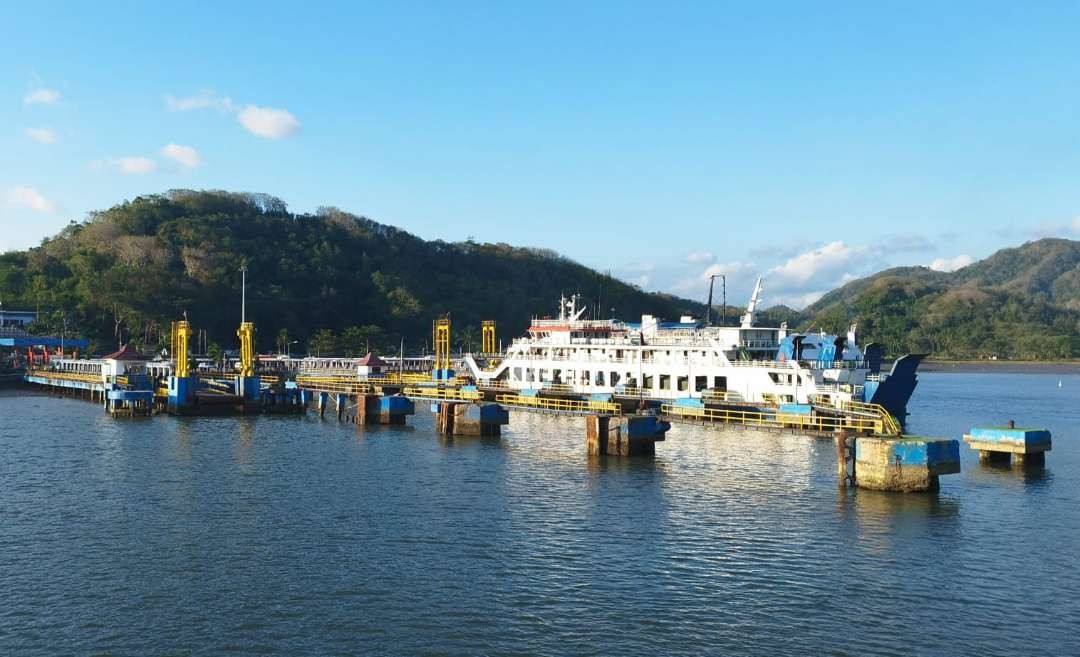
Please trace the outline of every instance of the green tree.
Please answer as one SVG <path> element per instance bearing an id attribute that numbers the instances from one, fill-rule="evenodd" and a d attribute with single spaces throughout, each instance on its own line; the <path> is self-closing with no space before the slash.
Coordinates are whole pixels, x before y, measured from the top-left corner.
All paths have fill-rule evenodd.
<path id="1" fill-rule="evenodd" d="M 332 331 L 324 328 L 319 331 L 309 340 L 308 351 L 318 357 L 323 357 L 332 355 L 336 348 L 336 339 Z"/>

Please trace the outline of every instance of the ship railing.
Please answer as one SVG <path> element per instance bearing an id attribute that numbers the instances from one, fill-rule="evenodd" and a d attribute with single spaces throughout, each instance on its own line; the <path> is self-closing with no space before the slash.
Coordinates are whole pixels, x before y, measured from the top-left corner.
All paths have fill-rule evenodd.
<path id="1" fill-rule="evenodd" d="M 736 402 L 746 401 L 740 393 L 732 391 L 725 391 L 708 389 L 701 392 L 701 398 L 704 403 L 713 403 Z"/>
<path id="2" fill-rule="evenodd" d="M 526 396 L 506 394 L 496 395 L 496 402 L 503 405 L 524 408 L 546 410 L 570 413 L 586 413 L 591 412 L 614 413 L 621 413 L 621 407 L 618 403 L 589 400 L 577 400 Z"/>
<path id="3" fill-rule="evenodd" d="M 866 432 L 881 434 L 885 428 L 882 420 L 877 418 L 846 416 L 822 416 L 799 414 L 772 413 L 724 408 L 718 409 L 662 404 L 661 411 L 664 415 L 687 418 L 722 424 L 735 424 L 771 428 L 795 428 L 823 432 L 849 431 Z"/>
<path id="4" fill-rule="evenodd" d="M 739 345 L 740 347 L 761 349 L 775 349 L 779 347 L 779 343 L 772 340 L 740 340 Z"/>

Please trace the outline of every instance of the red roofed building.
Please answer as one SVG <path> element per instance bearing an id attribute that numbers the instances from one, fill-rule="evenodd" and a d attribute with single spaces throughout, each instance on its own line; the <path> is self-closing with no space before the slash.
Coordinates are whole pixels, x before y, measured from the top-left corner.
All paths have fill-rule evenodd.
<path id="1" fill-rule="evenodd" d="M 381 374 L 387 365 L 386 362 L 370 352 L 357 362 L 357 372 L 359 376 L 368 376 Z"/>

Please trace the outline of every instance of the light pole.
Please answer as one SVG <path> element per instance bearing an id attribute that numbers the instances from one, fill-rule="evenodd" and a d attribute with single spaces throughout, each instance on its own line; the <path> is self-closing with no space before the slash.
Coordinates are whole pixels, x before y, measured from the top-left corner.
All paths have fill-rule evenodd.
<path id="1" fill-rule="evenodd" d="M 240 269 L 242 276 L 242 295 L 241 318 L 242 325 L 246 320 L 246 278 L 247 266 L 245 260 Z"/>

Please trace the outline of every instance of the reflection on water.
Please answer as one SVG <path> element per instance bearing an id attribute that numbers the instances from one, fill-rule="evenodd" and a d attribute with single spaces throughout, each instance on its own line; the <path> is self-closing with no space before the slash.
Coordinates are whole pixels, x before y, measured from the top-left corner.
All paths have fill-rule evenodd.
<path id="1" fill-rule="evenodd" d="M 942 477 L 940 493 L 903 495 L 837 488 L 833 441 L 675 425 L 653 459 L 588 458 L 583 419 L 514 412 L 501 438 L 437 437 L 430 412 L 419 411 L 407 427 L 357 426 L 326 417 L 156 418 L 148 422 L 111 420 L 95 405 L 73 400 L 0 395 L 0 586 L 6 592 L 0 616 L 0 654 L 110 653 L 421 654 L 1067 654 L 1075 645 L 1069 630 L 1080 617 L 1080 601 L 1060 592 L 1080 589 L 1071 549 L 1080 530 L 1079 382 L 1056 388 L 1057 376 L 925 374 L 912 404 L 911 431 L 957 438 L 973 425 L 1015 420 L 1052 429 L 1055 441 L 1045 470 L 984 466 L 962 445 L 963 473 Z M 1015 630 L 1016 618 L 1039 618 L 1038 642 Z"/>

